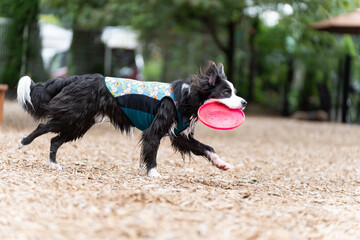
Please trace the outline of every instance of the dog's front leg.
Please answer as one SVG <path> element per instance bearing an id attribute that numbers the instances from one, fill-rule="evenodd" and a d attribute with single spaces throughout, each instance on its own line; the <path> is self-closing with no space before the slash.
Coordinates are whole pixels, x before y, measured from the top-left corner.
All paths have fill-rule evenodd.
<path id="1" fill-rule="evenodd" d="M 143 164 L 144 162 L 147 171 L 147 175 L 150 177 L 157 177 L 161 175 L 158 173 L 156 168 L 157 166 L 156 158 L 161 138 L 161 136 L 157 136 L 152 134 L 151 131 L 144 131 L 141 141 L 142 141 L 142 145 L 141 160 Z"/>
<path id="2" fill-rule="evenodd" d="M 205 157 L 206 158 L 213 164 L 218 168 L 224 170 L 228 170 L 233 167 L 232 166 L 224 161 L 219 158 L 221 157 L 218 156 L 213 148 L 209 146 L 204 144 L 193 138 L 192 134 L 188 136 L 183 136 L 181 133 L 180 135 L 173 137 L 171 137 L 172 145 L 175 149 L 179 151 L 182 155 L 188 154 L 191 152 L 196 155 Z"/>
<path id="3" fill-rule="evenodd" d="M 156 158 L 161 138 L 170 132 L 176 121 L 176 110 L 174 105 L 172 101 L 166 98 L 161 102 L 156 115 L 150 127 L 143 132 L 141 139 L 141 144 L 142 148 L 141 153 L 141 161 L 145 165 L 148 177 L 156 177 L 160 176 L 156 168 L 157 166 Z"/>

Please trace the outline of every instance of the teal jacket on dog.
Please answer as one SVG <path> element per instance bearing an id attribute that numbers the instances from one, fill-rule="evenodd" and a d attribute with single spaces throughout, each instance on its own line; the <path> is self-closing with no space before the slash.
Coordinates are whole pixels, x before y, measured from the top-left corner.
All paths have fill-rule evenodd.
<path id="1" fill-rule="evenodd" d="M 143 131 L 150 127 L 151 123 L 152 123 L 157 112 L 157 109 L 162 99 L 166 97 L 172 99 L 176 108 L 177 112 L 178 124 L 175 129 L 176 134 L 186 129 L 189 125 L 189 120 L 183 118 L 177 106 L 177 102 L 171 84 L 167 83 L 153 82 L 146 82 L 122 78 L 105 77 L 105 83 L 109 91 L 116 99 L 119 106 L 135 127 Z"/>

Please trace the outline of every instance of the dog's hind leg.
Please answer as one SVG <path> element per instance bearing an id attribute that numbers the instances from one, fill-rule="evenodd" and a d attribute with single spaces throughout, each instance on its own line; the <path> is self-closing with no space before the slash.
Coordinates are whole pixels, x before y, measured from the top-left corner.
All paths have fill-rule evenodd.
<path id="1" fill-rule="evenodd" d="M 51 141 L 50 152 L 49 156 L 50 164 L 50 168 L 57 170 L 62 170 L 62 168 L 58 163 L 57 165 L 56 158 L 56 154 L 58 149 L 62 144 L 66 142 L 64 138 L 60 135 L 57 136 L 52 138 Z"/>
<path id="2" fill-rule="evenodd" d="M 19 149 L 25 145 L 27 145 L 31 143 L 34 139 L 40 136 L 49 132 L 50 131 L 47 125 L 48 124 L 39 124 L 37 128 L 31 133 L 26 137 L 19 141 L 19 145 L 18 147 Z"/>
<path id="3" fill-rule="evenodd" d="M 78 119 L 74 119 L 74 120 L 77 124 L 77 126 L 64 125 L 57 126 L 57 129 L 61 129 L 62 127 L 62 131 L 56 131 L 60 133 L 59 134 L 51 139 L 50 152 L 49 156 L 50 164 L 50 168 L 58 170 L 62 170 L 62 167 L 58 164 L 57 163 L 56 159 L 57 151 L 61 145 L 67 142 L 75 140 L 81 138 L 91 127 L 95 122 L 93 116 L 87 119 L 91 119 L 91 121 L 87 121 L 86 119 L 82 121 Z M 65 117 L 70 117 L 68 116 L 62 115 Z M 61 121 L 61 123 L 63 122 L 65 121 Z"/>

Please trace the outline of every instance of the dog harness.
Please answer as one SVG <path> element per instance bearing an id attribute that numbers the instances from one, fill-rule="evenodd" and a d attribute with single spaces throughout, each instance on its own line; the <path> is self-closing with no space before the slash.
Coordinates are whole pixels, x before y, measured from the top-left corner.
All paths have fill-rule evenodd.
<path id="1" fill-rule="evenodd" d="M 153 121 L 158 109 L 158 107 L 162 99 L 167 98 L 172 99 L 177 111 L 177 117 L 178 123 L 174 131 L 175 134 L 181 132 L 189 126 L 189 120 L 183 118 L 179 110 L 171 84 L 167 83 L 153 82 L 146 82 L 123 78 L 105 77 L 105 84 L 110 92 L 116 100 L 119 106 L 135 127 L 143 131 L 150 127 L 150 126 Z"/>

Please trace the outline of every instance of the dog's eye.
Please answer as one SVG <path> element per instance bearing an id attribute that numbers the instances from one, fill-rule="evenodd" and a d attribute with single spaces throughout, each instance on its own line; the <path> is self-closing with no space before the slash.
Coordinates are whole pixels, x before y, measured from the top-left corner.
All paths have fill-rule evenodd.
<path id="1" fill-rule="evenodd" d="M 228 89 L 224 91 L 224 94 L 229 95 L 233 94 L 231 93 L 233 92 L 229 89 Z"/>

